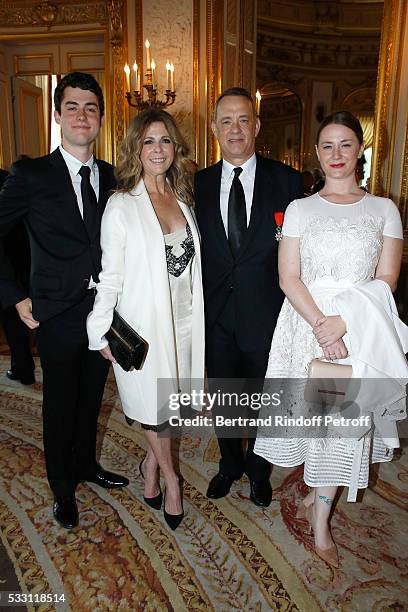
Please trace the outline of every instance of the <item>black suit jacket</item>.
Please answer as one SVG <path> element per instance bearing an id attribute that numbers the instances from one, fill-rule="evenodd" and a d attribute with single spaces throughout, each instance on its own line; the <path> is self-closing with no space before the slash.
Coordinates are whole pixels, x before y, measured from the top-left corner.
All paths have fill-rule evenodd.
<path id="1" fill-rule="evenodd" d="M 195 174 L 196 212 L 202 240 L 202 261 L 207 335 L 211 331 L 229 299 L 234 300 L 235 323 L 238 344 L 243 351 L 259 350 L 268 352 L 276 322 L 283 300 L 283 294 L 279 287 L 277 259 L 278 253 L 278 243 L 275 237 L 276 229 L 274 213 L 285 210 L 290 201 L 303 196 L 301 176 L 298 172 L 283 164 L 257 155 L 256 171 L 250 221 L 244 241 L 236 260 L 232 256 L 222 220 L 220 209 L 220 192 L 222 161 Z"/>
<path id="2" fill-rule="evenodd" d="M 97 276 L 101 268 L 100 222 L 110 191 L 115 185 L 113 167 L 104 161 L 96 160 L 99 170 L 99 185 L 98 222 L 92 236 L 88 235 L 79 210 L 77 200 L 68 169 L 60 151 L 57 149 L 49 155 L 35 159 L 24 159 L 15 163 L 0 193 L 0 299 L 4 307 L 17 303 L 28 296 L 17 283 L 10 263 L 4 252 L 4 238 L 20 219 L 24 220 L 30 240 L 31 256 L 30 294 L 33 304 L 33 317 L 41 322 L 66 310 L 82 299 L 88 286 L 90 275 Z"/>

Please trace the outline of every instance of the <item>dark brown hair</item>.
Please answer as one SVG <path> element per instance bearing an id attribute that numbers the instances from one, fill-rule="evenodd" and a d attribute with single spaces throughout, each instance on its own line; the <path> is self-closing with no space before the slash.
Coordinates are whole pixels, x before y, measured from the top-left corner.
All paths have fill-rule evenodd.
<path id="1" fill-rule="evenodd" d="M 319 127 L 316 137 L 316 145 L 320 144 L 319 143 L 320 135 L 323 129 L 329 125 L 334 124 L 342 125 L 352 130 L 355 134 L 360 144 L 364 143 L 363 142 L 363 131 L 361 125 L 359 121 L 353 114 L 348 111 L 338 111 L 325 117 Z"/>
<path id="2" fill-rule="evenodd" d="M 96 79 L 91 74 L 80 72 L 72 72 L 65 75 L 58 84 L 54 92 L 54 102 L 55 110 L 61 115 L 61 104 L 64 94 L 64 92 L 67 87 L 78 88 L 90 91 L 95 94 L 98 100 L 99 109 L 101 118 L 104 114 L 104 99 L 102 90 Z"/>

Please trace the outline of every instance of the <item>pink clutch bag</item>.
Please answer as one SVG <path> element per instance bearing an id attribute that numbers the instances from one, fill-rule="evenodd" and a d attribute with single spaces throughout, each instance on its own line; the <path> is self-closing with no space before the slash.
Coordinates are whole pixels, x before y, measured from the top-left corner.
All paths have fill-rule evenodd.
<path id="1" fill-rule="evenodd" d="M 347 390 L 352 373 L 352 366 L 327 362 L 317 358 L 313 358 L 309 365 L 308 372 L 308 379 L 305 389 L 305 400 L 315 403 L 340 406 L 344 403 Z"/>

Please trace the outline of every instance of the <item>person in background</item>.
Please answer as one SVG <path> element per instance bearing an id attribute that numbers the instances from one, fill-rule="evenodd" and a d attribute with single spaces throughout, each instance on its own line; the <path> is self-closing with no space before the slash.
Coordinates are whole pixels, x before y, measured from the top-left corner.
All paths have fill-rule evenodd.
<path id="1" fill-rule="evenodd" d="M 61 128 L 62 144 L 50 154 L 36 159 L 22 159 L 14 164 L 0 194 L 0 298 L 4 307 L 15 305 L 21 320 L 31 329 L 35 330 L 43 375 L 43 439 L 48 481 L 54 494 L 53 514 L 57 522 L 67 530 L 79 524 L 75 490 L 80 481 L 92 482 L 104 488 L 122 487 L 128 484 L 128 479 L 103 469 L 96 461 L 97 422 L 109 365 L 99 354 L 89 351 L 86 329 L 86 318 L 92 308 L 101 264 L 100 221 L 110 191 L 115 185 L 113 166 L 95 158 L 92 152 L 104 118 L 104 103 L 102 91 L 94 77 L 86 73 L 74 72 L 65 75 L 54 91 L 55 119 Z M 4 237 L 22 219 L 30 237 L 31 255 L 31 280 L 29 293 L 17 283 L 11 265 L 4 253 Z"/>
<path id="2" fill-rule="evenodd" d="M 11 357 L 10 369 L 7 370 L 6 375 L 10 380 L 18 381 L 25 385 L 31 385 L 35 383 L 34 370 L 35 366 L 30 347 L 30 332 L 26 325 L 20 319 L 14 306 L 6 308 L 0 308 L 0 320 L 10 349 Z M 5 244 L 6 254 L 12 265 L 18 282 L 27 290 L 29 282 L 30 260 L 30 251 L 27 233 L 23 222 L 19 222 L 8 235 Z M 0 168 L 0 190 L 9 173 Z"/>
<path id="3" fill-rule="evenodd" d="M 303 193 L 305 197 L 312 194 L 314 184 L 314 180 L 313 173 L 307 170 L 306 170 L 301 173 L 302 179 L 303 189 Z"/>
<path id="4" fill-rule="evenodd" d="M 356 179 L 357 183 L 360 187 L 362 190 L 367 191 L 366 187 L 362 186 L 361 182 L 363 182 L 365 177 L 364 168 L 366 161 L 365 155 L 363 154 L 358 160 L 356 167 Z"/>
<path id="5" fill-rule="evenodd" d="M 323 173 L 321 169 L 317 168 L 316 167 L 313 171 L 314 183 L 313 182 L 312 192 L 313 194 L 318 192 L 322 189 L 323 189 L 325 182 L 325 178 Z"/>

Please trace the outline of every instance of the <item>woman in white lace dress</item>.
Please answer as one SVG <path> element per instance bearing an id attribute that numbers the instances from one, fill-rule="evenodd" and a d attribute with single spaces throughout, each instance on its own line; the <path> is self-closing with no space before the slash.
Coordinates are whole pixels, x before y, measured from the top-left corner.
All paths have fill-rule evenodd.
<path id="1" fill-rule="evenodd" d="M 272 342 L 266 378 L 306 378 L 309 361 L 317 356 L 346 363 L 348 357 L 346 326 L 335 305 L 335 295 L 346 289 L 373 278 L 382 279 L 394 292 L 399 275 L 403 243 L 402 226 L 398 209 L 391 200 L 370 195 L 358 186 L 355 175 L 357 161 L 364 152 L 362 127 L 355 117 L 347 112 L 337 112 L 325 119 L 318 130 L 316 150 L 326 180 L 322 190 L 312 196 L 292 202 L 286 210 L 279 256 L 280 284 L 286 296 L 277 324 Z M 338 566 L 337 550 L 330 533 L 329 522 L 331 507 L 338 486 L 349 486 L 352 475 L 354 454 L 357 440 L 337 438 L 328 445 L 318 438 L 267 438 L 258 437 L 254 451 L 276 465 L 293 467 L 304 463 L 304 480 L 312 489 L 299 508 L 298 515 L 306 515 L 314 530 L 316 553 L 332 565 Z M 357 487 L 367 487 L 369 454 L 372 461 L 385 461 L 392 457 L 380 439 L 366 435 L 363 446 Z"/>

